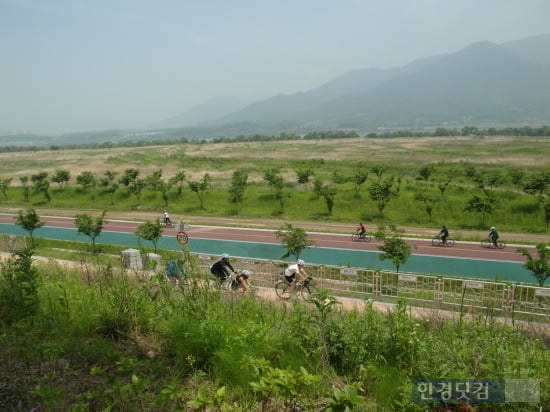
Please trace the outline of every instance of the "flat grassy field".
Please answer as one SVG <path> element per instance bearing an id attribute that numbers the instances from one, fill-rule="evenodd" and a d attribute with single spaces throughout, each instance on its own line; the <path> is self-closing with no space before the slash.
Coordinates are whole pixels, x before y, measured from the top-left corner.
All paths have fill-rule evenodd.
<path id="1" fill-rule="evenodd" d="M 108 170 L 121 172 L 130 167 L 140 168 L 142 174 L 146 175 L 161 168 L 165 177 L 171 176 L 182 168 L 192 176 L 201 176 L 206 172 L 216 175 L 233 168 L 250 166 L 260 168 L 275 164 L 291 169 L 302 166 L 304 160 L 322 159 L 327 163 L 344 167 L 364 160 L 369 165 L 384 165 L 390 169 L 394 167 L 417 168 L 421 165 L 442 163 L 508 167 L 515 167 L 533 170 L 550 167 L 550 137 L 489 137 L 468 136 L 464 137 L 386 138 L 361 138 L 334 140 L 283 141 L 268 142 L 183 144 L 179 145 L 101 149 L 85 149 L 8 153 L 0 153 L 0 176 L 4 178 L 13 177 L 16 185 L 20 176 L 31 175 L 42 171 L 51 174 L 57 169 L 69 169 L 73 177 L 84 171 L 101 172 Z"/>
<path id="2" fill-rule="evenodd" d="M 245 219 L 268 219 L 355 223 L 360 220 L 372 226 L 391 223 L 403 226 L 436 228 L 445 223 L 455 230 L 485 230 L 494 225 L 507 232 L 545 234 L 548 230 L 540 200 L 511 182 L 512 171 L 520 171 L 526 179 L 544 172 L 550 175 L 550 137 L 472 136 L 453 137 L 368 138 L 218 143 L 186 143 L 161 146 L 63 150 L 8 153 L 0 153 L 0 180 L 12 179 L 4 196 L 0 196 L 0 207 L 72 210 L 105 210 L 109 213 L 138 211 L 158 215 L 167 207 L 173 216 L 239 217 Z M 150 186 L 145 186 L 139 197 L 132 194 L 121 184 L 112 195 L 99 185 L 94 189 L 84 189 L 76 183 L 77 176 L 83 172 L 92 172 L 99 181 L 107 171 L 115 173 L 117 181 L 128 169 L 137 169 L 144 180 L 160 171 L 162 181 L 166 183 L 178 173 L 184 172 L 185 179 L 179 192 L 172 184 L 165 199 Z M 28 201 L 23 201 L 20 178 L 43 173 L 53 176 L 58 170 L 68 170 L 71 177 L 67 187 L 61 188 L 55 182 L 50 183 L 50 201 L 32 190 Z M 248 183 L 242 204 L 229 202 L 232 174 L 238 170 L 247 174 Z M 484 197 L 488 191 L 495 199 L 495 210 L 490 213 L 464 212 L 468 202 L 473 196 Z M 372 185 L 390 179 L 393 194 L 381 212 L 379 203 L 373 199 L 369 190 Z M 268 168 L 278 170 L 285 183 L 279 200 L 265 179 L 265 172 Z M 332 210 L 323 196 L 313 190 L 315 181 L 334 190 Z M 207 173 L 211 179 L 208 188 L 199 198 L 188 183 L 200 181 Z M 485 189 L 480 189 L 467 172 L 474 168 L 485 182 Z M 311 169 L 312 175 L 306 184 L 298 183 L 298 170 Z M 367 178 L 358 189 L 353 181 L 359 170 L 367 173 Z M 428 179 L 421 176 L 421 169 L 428 167 L 433 168 Z M 502 181 L 493 185 L 489 179 L 496 176 Z M 447 182 L 448 186 L 443 194 L 442 186 Z M 548 185 L 542 196 L 548 197 Z"/>

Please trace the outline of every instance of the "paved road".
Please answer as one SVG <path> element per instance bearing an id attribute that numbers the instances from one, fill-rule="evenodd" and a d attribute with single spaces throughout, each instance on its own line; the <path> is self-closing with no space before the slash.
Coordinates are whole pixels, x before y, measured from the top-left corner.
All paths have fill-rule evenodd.
<path id="1" fill-rule="evenodd" d="M 406 238 L 407 242 L 413 246 L 413 256 L 401 267 L 402 271 L 480 278 L 532 282 L 532 274 L 522 267 L 525 257 L 516 252 L 517 245 L 509 245 L 503 250 L 482 248 L 478 242 L 456 242 L 455 247 L 432 246 L 431 239 Z M 200 253 L 219 254 L 225 252 L 235 256 L 252 257 L 279 260 L 284 252 L 280 240 L 276 238 L 273 230 L 194 224 L 186 231 L 190 238 L 189 247 L 192 252 Z M 310 232 L 308 236 L 316 242 L 316 247 L 303 251 L 303 257 L 306 261 L 329 265 L 377 268 L 389 270 L 395 269 L 391 262 L 378 260 L 380 242 L 353 242 L 350 235 Z M 111 243 L 132 246 L 137 245 L 134 233 L 140 222 L 128 220 L 114 220 L 109 219 L 97 243 Z M 69 217 L 41 216 L 41 220 L 45 221 L 46 225 L 35 233 L 36 237 L 49 237 L 55 228 L 66 231 L 58 233 L 50 237 L 73 240 L 88 241 L 83 235 L 77 236 L 75 232 L 74 219 Z M 167 228 L 159 243 L 159 247 L 169 249 L 179 249 L 174 237 L 178 230 Z M 0 214 L 0 232 L 13 224 L 14 214 Z M 532 253 L 536 252 L 532 246 L 528 246 Z"/>
<path id="2" fill-rule="evenodd" d="M 407 242 L 412 245 L 414 254 L 453 257 L 460 257 L 476 259 L 524 262 L 525 258 L 515 251 L 518 245 L 509 245 L 503 250 L 482 248 L 479 242 L 458 242 L 452 247 L 432 246 L 431 239 L 406 238 Z M 190 238 L 213 239 L 246 242 L 277 244 L 282 243 L 276 237 L 273 230 L 203 225 L 192 225 L 187 231 Z M 309 232 L 309 237 L 315 241 L 318 247 L 367 251 L 377 251 L 381 243 L 374 240 L 357 242 L 351 241 L 351 235 Z M 104 227 L 104 231 L 134 233 L 139 223 L 134 221 L 118 220 L 111 220 L 107 219 L 108 223 Z M 45 226 L 75 229 L 74 218 L 48 216 L 41 216 L 41 220 L 46 222 Z M 14 223 L 14 216 L 7 214 L 0 214 L 0 223 Z M 168 236 L 177 234 L 177 230 L 173 228 L 166 228 L 164 234 Z M 530 249 L 535 250 L 530 246 L 524 246 Z"/>

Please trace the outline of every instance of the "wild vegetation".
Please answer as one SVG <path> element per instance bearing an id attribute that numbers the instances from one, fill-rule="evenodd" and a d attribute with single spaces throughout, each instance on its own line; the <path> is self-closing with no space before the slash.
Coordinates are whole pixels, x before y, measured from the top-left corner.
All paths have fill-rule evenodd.
<path id="1" fill-rule="evenodd" d="M 550 406 L 549 343 L 547 330 L 503 325 L 488 313 L 476 319 L 413 316 L 404 300 L 390 313 L 378 313 L 368 301 L 361 310 L 346 311 L 322 290 L 308 302 L 277 302 L 210 289 L 201 282 L 205 275 L 192 269 L 193 280 L 173 286 L 162 272 L 149 276 L 117 269 L 118 249 L 101 244 L 101 254 L 91 254 L 82 245 L 48 240 L 48 248 L 71 249 L 79 266 L 31 262 L 33 252 L 24 249 L 0 265 L 0 410 L 213 410 L 224 411 L 319 410 L 400 411 L 446 410 L 438 404 L 411 402 L 411 379 L 446 378 L 541 379 L 540 404 L 495 403 L 444 406 L 452 410 L 534 410 Z M 490 224 L 511 232 L 547 233 L 550 138 L 461 136 L 455 137 L 319 140 L 192 144 L 111 150 L 58 150 L 49 152 L 0 155 L 0 206 L 25 210 L 17 216 L 29 232 L 40 226 L 39 213 L 42 208 L 73 211 L 78 216 L 79 230 L 93 241 L 107 212 L 141 211 L 159 213 L 168 207 L 173 217 L 191 215 L 226 216 L 266 219 L 353 222 L 360 220 L 393 228 L 385 237 L 398 239 L 398 225 L 438 226 L 444 223 L 451 228 L 484 229 Z M 154 244 L 159 221 L 144 222 L 135 235 Z M 32 240 L 37 254 L 45 246 L 41 239 Z M 400 258 L 385 251 L 388 259 Z"/>
<path id="2" fill-rule="evenodd" d="M 362 310 L 346 311 L 322 291 L 306 303 L 298 300 L 282 303 L 211 289 L 197 278 L 174 287 L 163 274 L 145 277 L 109 266 L 84 265 L 72 268 L 54 263 L 31 263 L 32 252 L 22 251 L 0 265 L 0 319 L 1 330 L 0 409 L 18 411 L 34 409 L 47 410 L 195 410 L 238 411 L 307 410 L 410 411 L 441 410 L 437 403 L 411 402 L 411 379 L 434 378 L 541 379 L 541 401 L 537 404 L 505 403 L 451 404 L 444 410 L 527 411 L 549 406 L 548 346 L 550 341 L 546 332 L 502 325 L 490 316 L 451 320 L 436 316 L 414 317 L 402 301 L 393 312 L 379 313 L 367 302 Z"/>

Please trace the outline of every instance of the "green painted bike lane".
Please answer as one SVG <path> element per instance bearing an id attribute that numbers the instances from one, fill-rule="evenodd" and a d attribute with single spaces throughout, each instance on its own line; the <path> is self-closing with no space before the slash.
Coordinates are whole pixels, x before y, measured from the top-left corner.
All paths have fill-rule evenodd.
<path id="1" fill-rule="evenodd" d="M 411 255 L 407 262 L 399 267 L 401 272 L 436 275 L 491 280 L 533 283 L 534 279 L 532 273 L 524 268 L 522 264 L 517 262 L 510 262 L 424 255 Z M 280 244 L 273 244 L 197 238 L 190 238 L 187 247 L 191 252 L 218 255 L 226 253 L 236 257 L 275 260 L 281 260 L 286 251 Z M 381 261 L 378 257 L 379 252 L 315 247 L 302 251 L 301 258 L 312 264 L 386 270 L 394 271 L 395 267 L 390 260 Z M 45 226 L 34 231 L 34 238 L 44 238 L 89 243 L 89 238 L 83 234 L 79 234 L 76 229 L 49 227 Z M 104 231 L 96 239 L 96 243 L 140 248 L 140 244 L 134 233 Z M 181 250 L 174 235 L 160 237 L 157 247 L 168 250 Z M 28 236 L 28 232 L 16 225 L 10 224 L 0 224 L 0 233 Z M 143 241 L 143 245 L 150 247 L 152 242 Z"/>

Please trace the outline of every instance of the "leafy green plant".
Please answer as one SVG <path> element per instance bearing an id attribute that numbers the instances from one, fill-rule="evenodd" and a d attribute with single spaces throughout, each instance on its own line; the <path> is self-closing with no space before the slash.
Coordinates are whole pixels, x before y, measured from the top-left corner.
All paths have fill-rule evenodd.
<path id="1" fill-rule="evenodd" d="M 43 226 L 45 222 L 40 220 L 40 218 L 35 209 L 29 208 L 24 212 L 20 210 L 17 216 L 15 221 L 17 225 L 19 225 L 24 229 L 28 231 L 31 239 L 31 244 L 34 248 L 35 244 L 35 241 L 33 236 L 33 232 Z"/>
<path id="2" fill-rule="evenodd" d="M 281 369 L 272 367 L 265 359 L 256 359 L 246 356 L 243 360 L 243 366 L 252 369 L 256 375 L 258 380 L 249 383 L 254 392 L 261 394 L 264 406 L 271 398 L 279 398 L 284 399 L 287 406 L 293 410 L 296 406 L 299 400 L 299 396 L 303 393 L 304 388 L 308 387 L 321 380 L 319 375 L 310 374 L 302 365 L 298 371 L 294 371 L 290 369 Z"/>
<path id="3" fill-rule="evenodd" d="M 96 239 L 101 233 L 103 229 L 103 225 L 106 223 L 105 219 L 106 211 L 103 211 L 101 215 L 95 218 L 85 213 L 81 214 L 77 214 L 75 220 L 75 224 L 78 233 L 82 233 L 89 237 L 92 242 L 92 250 L 97 253 L 96 243 Z"/>
<path id="4" fill-rule="evenodd" d="M 33 253 L 29 248 L 15 252 L 15 259 L 11 258 L 0 263 L 0 318 L 2 322 L 8 325 L 33 315 L 39 311 L 39 296 L 40 276 L 32 260 Z"/>
<path id="5" fill-rule="evenodd" d="M 275 234 L 277 238 L 281 239 L 284 248 L 288 252 L 281 257 L 286 258 L 292 255 L 297 259 L 299 259 L 301 252 L 305 249 L 315 245 L 315 241 L 309 239 L 305 229 L 295 227 L 291 224 L 287 223 L 276 231 Z"/>
<path id="6" fill-rule="evenodd" d="M 226 389 L 224 385 L 212 393 L 207 393 L 205 387 L 200 387 L 197 392 L 197 396 L 195 399 L 188 402 L 188 405 L 200 411 L 216 410 L 220 410 L 220 409 L 224 403 Z"/>
<path id="7" fill-rule="evenodd" d="M 362 390 L 362 384 L 358 382 L 351 385 L 346 385 L 343 389 L 335 388 L 334 389 L 332 397 L 327 399 L 328 405 L 325 412 L 351 412 L 365 404 L 365 398 L 358 393 Z"/>
<path id="8" fill-rule="evenodd" d="M 147 221 L 137 227 L 135 233 L 139 240 L 144 239 L 149 241 L 153 243 L 154 251 L 156 254 L 157 250 L 157 246 L 158 242 L 162 235 L 163 229 L 159 217 L 154 221 Z"/>
<path id="9" fill-rule="evenodd" d="M 538 259 L 532 256 L 530 252 L 525 248 L 518 248 L 516 252 L 520 253 L 528 259 L 524 264 L 525 268 L 533 272 L 534 277 L 536 278 L 539 283 L 539 286 L 543 286 L 545 282 L 550 276 L 550 248 L 545 243 L 541 243 L 536 246 L 536 248 L 538 255 Z"/>
<path id="10" fill-rule="evenodd" d="M 390 225 L 391 232 L 388 232 L 384 226 L 381 226 L 375 234 L 376 239 L 384 242 L 383 245 L 378 247 L 383 252 L 377 256 L 381 260 L 391 260 L 395 266 L 398 273 L 399 271 L 399 267 L 407 261 L 412 252 L 411 247 L 402 237 L 402 230 L 398 230 L 394 225 Z"/>

